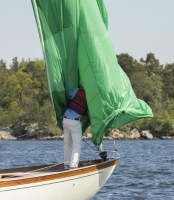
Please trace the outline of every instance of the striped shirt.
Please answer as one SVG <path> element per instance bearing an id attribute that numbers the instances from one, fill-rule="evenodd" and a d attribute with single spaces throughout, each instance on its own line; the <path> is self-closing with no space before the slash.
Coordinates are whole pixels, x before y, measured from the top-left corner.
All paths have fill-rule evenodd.
<path id="1" fill-rule="evenodd" d="M 71 109 L 69 108 L 67 108 L 65 112 L 65 116 L 70 119 L 73 119 L 78 118 L 82 115 L 80 115 Z M 69 95 L 71 99 L 74 98 L 74 97 L 76 94 L 79 88 L 74 89 L 69 91 Z"/>

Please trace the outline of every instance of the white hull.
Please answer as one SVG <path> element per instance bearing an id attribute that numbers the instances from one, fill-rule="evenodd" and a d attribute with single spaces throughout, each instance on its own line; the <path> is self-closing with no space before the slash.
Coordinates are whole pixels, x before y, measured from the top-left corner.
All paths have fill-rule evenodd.
<path id="1" fill-rule="evenodd" d="M 43 175 L 38 175 L 38 173 L 25 175 L 22 179 L 17 178 L 15 183 L 13 180 L 12 186 L 8 186 L 11 180 L 5 179 L 0 179 L 0 200 L 87 200 L 92 198 L 99 190 L 105 183 L 110 176 L 114 169 L 118 161 L 112 164 L 114 160 L 110 161 L 106 161 L 102 167 L 103 162 L 95 165 L 91 165 L 86 167 L 82 167 L 75 170 L 71 170 L 55 173 L 57 172 L 47 172 L 41 174 Z M 41 180 L 43 179 L 53 179 L 51 180 Z M 7 182 L 5 183 L 3 188 L 3 186 L 3 182 Z M 57 177 L 56 179 L 55 174 Z M 57 176 L 60 175 L 60 177 Z"/>

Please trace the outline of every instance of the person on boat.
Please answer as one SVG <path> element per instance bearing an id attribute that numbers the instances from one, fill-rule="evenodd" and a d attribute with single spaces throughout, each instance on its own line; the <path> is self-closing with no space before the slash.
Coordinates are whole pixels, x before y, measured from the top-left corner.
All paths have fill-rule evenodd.
<path id="1" fill-rule="evenodd" d="M 87 105 L 85 92 L 83 88 L 76 88 L 74 89 L 69 91 L 70 101 L 65 112 L 63 120 L 63 124 L 64 142 L 64 168 L 66 169 L 73 168 L 77 168 L 78 166 L 81 152 L 82 134 L 82 129 L 81 118 L 85 115 L 87 114 Z"/>

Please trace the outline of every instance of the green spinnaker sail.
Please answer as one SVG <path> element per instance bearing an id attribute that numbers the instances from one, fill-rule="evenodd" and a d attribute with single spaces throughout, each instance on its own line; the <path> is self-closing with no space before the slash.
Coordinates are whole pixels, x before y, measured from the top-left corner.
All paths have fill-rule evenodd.
<path id="1" fill-rule="evenodd" d="M 148 117 L 153 117 L 152 110 L 144 101 L 137 99 L 132 88 L 129 80 L 127 76 L 119 65 L 117 61 L 112 42 L 107 30 L 108 24 L 108 17 L 103 0 L 31 0 L 37 24 L 43 53 L 46 67 L 47 80 L 51 99 L 55 110 L 58 124 L 61 129 L 62 125 L 62 118 L 69 100 L 68 94 L 69 90 L 78 87 L 80 83 L 84 88 L 86 92 L 88 108 L 89 108 L 90 120 L 87 116 L 83 118 L 83 131 L 91 123 L 93 143 L 99 145 L 106 131 L 109 127 L 114 128 L 118 127 L 138 119 Z"/>

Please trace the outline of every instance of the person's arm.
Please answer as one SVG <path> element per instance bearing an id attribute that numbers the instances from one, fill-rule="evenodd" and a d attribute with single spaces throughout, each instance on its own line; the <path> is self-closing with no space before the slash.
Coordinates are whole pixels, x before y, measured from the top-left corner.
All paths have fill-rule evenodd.
<path id="1" fill-rule="evenodd" d="M 74 97 L 77 92 L 79 88 L 75 88 L 77 89 L 73 89 L 69 91 L 69 95 L 70 99 L 74 98 Z"/>

